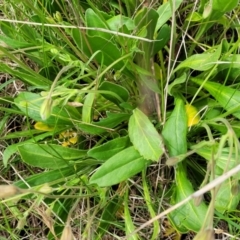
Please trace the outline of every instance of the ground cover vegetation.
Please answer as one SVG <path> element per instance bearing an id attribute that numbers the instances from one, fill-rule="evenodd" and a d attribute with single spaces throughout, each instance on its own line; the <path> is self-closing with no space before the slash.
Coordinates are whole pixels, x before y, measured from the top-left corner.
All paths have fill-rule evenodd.
<path id="1" fill-rule="evenodd" d="M 240 103 L 239 6 L 238 0 L 203 0 L 195 1 L 173 0 L 113 0 L 109 1 L 91 0 L 52 0 L 6 0 L 1 3 L 0 38 L 0 142 L 1 155 L 0 168 L 0 239 L 131 239 L 239 239 L 239 170 Z"/>

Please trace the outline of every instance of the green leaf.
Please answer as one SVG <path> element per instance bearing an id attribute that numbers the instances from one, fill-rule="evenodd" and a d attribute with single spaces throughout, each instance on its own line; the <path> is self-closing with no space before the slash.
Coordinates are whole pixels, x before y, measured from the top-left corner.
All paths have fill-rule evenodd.
<path id="1" fill-rule="evenodd" d="M 166 123 L 162 132 L 162 134 L 163 138 L 168 150 L 171 157 L 176 156 L 187 153 L 187 138 L 186 140 L 187 132 L 187 117 L 184 102 L 182 99 L 176 97 L 175 102 L 175 107 L 172 113 Z"/>
<path id="2" fill-rule="evenodd" d="M 85 15 L 86 23 L 87 27 L 98 28 L 108 29 L 108 27 L 106 23 L 91 9 L 90 8 L 86 10 Z M 111 39 L 112 35 L 110 33 L 99 31 L 97 29 L 95 30 L 87 30 L 87 34 L 90 36 L 98 36 L 107 39 Z"/>
<path id="3" fill-rule="evenodd" d="M 177 78 L 169 85 L 168 89 L 168 93 L 172 96 L 177 93 L 178 93 L 180 86 L 182 86 L 182 82 L 183 83 L 186 81 L 187 77 L 187 75 L 185 71 L 181 76 Z"/>
<path id="4" fill-rule="evenodd" d="M 203 201 L 199 206 L 195 206 L 192 200 L 184 205 L 177 209 L 171 212 L 168 216 L 172 224 L 176 227 L 179 232 L 184 233 L 188 232 L 189 230 L 197 232 L 201 229 L 204 220 L 207 213 L 207 207 Z M 186 170 L 180 162 L 176 169 L 176 173 L 175 177 L 176 185 L 174 189 L 175 191 L 172 197 L 171 205 L 174 205 L 179 202 L 185 199 L 195 192 L 194 191 L 193 187 L 186 175 Z"/>
<path id="5" fill-rule="evenodd" d="M 105 81 L 104 81 L 99 88 L 99 90 L 109 91 L 110 93 L 114 93 L 120 97 L 124 102 L 127 102 L 129 98 L 129 94 L 127 90 L 123 87 L 117 84 Z M 108 94 L 102 93 L 103 96 L 110 101 L 111 101 L 118 105 L 120 103 L 119 99 L 114 97 L 112 94 Z"/>
<path id="6" fill-rule="evenodd" d="M 161 5 L 157 10 L 157 11 L 159 15 L 159 16 L 156 27 L 155 31 L 158 31 L 162 25 L 166 23 L 172 16 L 172 9 L 170 1 L 167 1 L 167 2 Z M 176 11 L 180 5 L 183 1 L 184 0 L 175 0 L 174 6 L 175 4 L 175 8 L 174 10 Z"/>
<path id="7" fill-rule="evenodd" d="M 101 187 L 111 186 L 126 180 L 131 177 L 140 172 L 147 166 L 147 162 L 139 153 L 134 147 L 130 147 L 123 150 L 115 155 L 109 159 L 94 173 L 90 179 L 90 184 L 94 184 L 95 183 L 99 185 Z"/>
<path id="8" fill-rule="evenodd" d="M 230 112 L 236 117 L 239 119 L 240 119 L 240 111 L 239 107 L 240 97 L 240 91 L 237 90 L 233 88 L 217 83 L 208 81 L 205 84 L 204 81 L 200 79 L 192 78 L 191 80 L 197 84 L 200 85 L 204 84 L 203 86 L 219 103 L 225 110 Z"/>
<path id="9" fill-rule="evenodd" d="M 168 42 L 170 38 L 171 28 L 166 24 L 164 25 L 163 25 L 158 33 L 156 39 L 154 40 L 158 40 L 160 41 L 155 41 L 153 45 L 153 49 L 152 56 L 153 56 L 157 53 L 164 48 L 164 47 Z"/>
<path id="10" fill-rule="evenodd" d="M 127 135 L 126 137 L 122 137 L 114 139 L 103 144 L 99 146 L 93 148 L 88 151 L 87 155 L 96 159 L 105 161 L 121 151 L 127 148 L 130 144 L 129 138 Z"/>
<path id="11" fill-rule="evenodd" d="M 144 158 L 150 160 L 159 161 L 164 151 L 163 148 L 162 140 L 159 134 L 151 122 L 148 118 L 143 112 L 136 108 L 137 109 L 133 110 L 133 114 L 130 118 L 129 123 L 129 129 L 128 127 L 129 135 L 130 139 L 134 146 Z"/>
<path id="12" fill-rule="evenodd" d="M 136 26 L 135 26 L 134 22 L 131 18 L 121 15 L 117 15 L 115 16 L 114 16 L 106 21 L 109 28 L 113 31 L 117 31 L 122 30 L 123 25 L 125 25 L 126 26 L 128 30 L 134 30 Z"/>
<path id="13" fill-rule="evenodd" d="M 103 60 L 104 65 L 108 66 L 119 59 L 120 57 L 121 59 L 121 53 L 119 49 L 116 44 L 112 43 L 110 40 L 110 38 L 106 39 L 103 38 L 98 36 L 90 37 L 91 36 L 88 37 L 89 47 L 90 45 L 93 53 L 99 51 L 101 51 L 102 54 L 97 54 L 95 57 L 95 58 L 100 65 Z M 124 62 L 122 61 L 118 62 L 114 65 L 115 70 L 116 69 L 119 70 L 123 68 L 124 66 Z M 90 52 L 90 56 L 92 55 Z"/>
<path id="14" fill-rule="evenodd" d="M 28 140 L 11 145 L 8 146 L 5 150 L 3 154 L 3 163 L 5 167 L 6 167 L 11 156 L 18 151 L 18 147 L 25 144 L 37 142 L 36 141 L 42 140 L 50 136 L 53 136 L 53 132 L 48 132 L 37 136 L 33 136 L 35 137 Z"/>
<path id="15" fill-rule="evenodd" d="M 232 190 L 234 186 L 233 183 L 234 181 L 230 179 L 228 179 L 223 183 L 221 184 L 220 188 L 217 193 L 217 197 L 216 195 L 214 206 L 217 211 L 223 213 L 226 211 L 232 211 L 236 210 L 237 207 L 240 200 L 240 195 L 238 194 L 233 194 Z M 238 187 L 238 181 L 235 181 L 235 183 Z M 218 177 L 220 176 L 216 176 L 214 177 Z"/>
<path id="16" fill-rule="evenodd" d="M 86 156 L 86 152 L 87 151 L 70 148 L 64 147 L 57 145 L 51 144 L 45 145 L 47 144 L 33 144 L 29 143 L 31 144 L 26 144 L 18 146 L 18 149 L 22 159 L 24 162 L 32 166 L 43 168 L 54 169 L 58 169 L 63 168 L 69 166 L 69 161 L 72 160 L 76 160 L 81 158 L 82 157 Z"/>
<path id="17" fill-rule="evenodd" d="M 177 71 L 182 68 L 189 68 L 200 71 L 205 71 L 210 69 L 215 65 L 219 58 L 221 53 L 222 48 L 222 44 L 220 44 L 214 52 L 205 52 L 200 54 L 196 54 L 191 56 L 184 61 L 179 64 L 175 71 Z"/>
<path id="18" fill-rule="evenodd" d="M 224 0 L 212 0 L 211 4 L 212 10 L 210 15 L 210 19 L 218 19 L 226 13 L 234 9 L 237 5 L 239 1 L 237 0 L 230 0 L 232 1 Z"/>

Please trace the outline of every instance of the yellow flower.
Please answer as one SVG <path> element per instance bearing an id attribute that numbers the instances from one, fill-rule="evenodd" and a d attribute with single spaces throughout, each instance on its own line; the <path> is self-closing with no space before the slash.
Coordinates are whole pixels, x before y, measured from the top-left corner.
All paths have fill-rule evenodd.
<path id="1" fill-rule="evenodd" d="M 188 123 L 188 127 L 190 127 L 199 123 L 200 119 L 197 109 L 193 106 L 189 104 L 188 104 L 186 105 L 185 106 L 187 115 Z"/>
<path id="2" fill-rule="evenodd" d="M 64 141 L 62 142 L 62 146 L 67 147 L 67 146 L 76 144 L 78 140 L 78 136 L 76 132 L 72 131 L 66 131 L 61 133 L 60 132 L 59 139 L 63 139 Z"/>

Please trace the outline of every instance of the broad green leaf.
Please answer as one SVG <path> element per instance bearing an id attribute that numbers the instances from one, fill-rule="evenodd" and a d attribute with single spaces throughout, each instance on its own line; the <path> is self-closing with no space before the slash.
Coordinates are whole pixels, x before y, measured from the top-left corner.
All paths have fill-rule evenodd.
<path id="1" fill-rule="evenodd" d="M 107 24 L 109 28 L 113 31 L 117 31 L 121 30 L 122 32 L 122 28 L 124 24 L 126 26 L 128 30 L 134 30 L 135 28 L 134 22 L 131 18 L 121 15 L 117 15 L 115 16 L 114 16 L 106 21 Z"/>
<path id="2" fill-rule="evenodd" d="M 94 183 L 100 186 L 101 187 L 111 186 L 126 180 L 131 177 L 140 172 L 146 167 L 148 163 L 139 153 L 134 147 L 130 147 L 123 150 L 115 155 L 109 159 L 94 173 L 90 179 L 90 184 L 94 184 Z"/>
<path id="3" fill-rule="evenodd" d="M 101 19 L 99 15 L 95 13 L 91 8 L 87 9 L 85 13 L 86 23 L 87 27 L 98 28 L 108 29 L 108 27 L 106 23 Z M 112 35 L 110 33 L 99 31 L 97 29 L 95 30 L 87 30 L 87 34 L 90 36 L 98 36 L 107 39 L 111 39 Z"/>
<path id="4" fill-rule="evenodd" d="M 234 186 L 233 184 L 234 180 L 233 182 L 231 179 L 227 179 L 226 181 L 221 184 L 220 188 L 217 193 L 217 197 L 216 195 L 214 206 L 217 211 L 223 213 L 227 211 L 235 211 L 239 203 L 240 197 L 240 195 L 238 194 L 233 194 L 232 190 Z M 236 181 L 235 182 L 237 185 L 238 187 L 238 181 Z M 214 177 L 218 177 L 220 176 L 216 176 Z"/>
<path id="5" fill-rule="evenodd" d="M 29 143 L 31 144 L 26 144 L 18 146 L 18 149 L 22 159 L 24 162 L 32 166 L 43 168 L 52 169 L 58 169 L 63 168 L 69 166 L 69 161 L 71 161 L 79 159 L 85 156 L 86 156 L 86 152 L 87 151 L 70 148 L 64 147 L 57 145 L 51 144 L 45 145 L 47 144 L 33 144 Z"/>
<path id="6" fill-rule="evenodd" d="M 157 41 L 155 41 L 153 45 L 153 49 L 152 56 L 153 56 L 157 53 L 164 48 L 164 47 L 168 42 L 170 38 L 171 28 L 166 24 L 164 25 L 163 25 L 159 31 L 155 40 L 159 40 Z"/>
<path id="7" fill-rule="evenodd" d="M 224 0 L 212 0 L 211 3 L 211 8 L 210 19 L 218 19 L 226 13 L 234 9 L 237 5 L 239 1 L 237 0 L 230 0 L 232 1 Z"/>
<path id="8" fill-rule="evenodd" d="M 82 121 L 85 123 L 91 123 L 92 121 L 92 119 L 93 105 L 96 94 L 94 93 L 88 93 L 86 97 L 85 96 L 85 100 L 82 108 Z"/>
<path id="9" fill-rule="evenodd" d="M 192 78 L 191 80 L 199 85 L 202 85 L 204 82 L 204 85 L 203 86 L 219 103 L 226 111 L 230 111 L 233 115 L 239 119 L 240 117 L 240 111 L 239 107 L 240 97 L 240 91 L 239 91 L 236 89 L 217 83 L 208 81 L 205 84 L 204 81 L 200 79 Z"/>
<path id="10" fill-rule="evenodd" d="M 121 151 L 125 149 L 130 146 L 130 141 L 128 136 L 124 137 L 122 137 L 114 139 L 103 144 L 99 146 L 95 147 L 94 147 L 88 151 L 87 155 L 96 159 L 105 161 Z"/>
<path id="11" fill-rule="evenodd" d="M 111 38 L 107 39 L 97 36 L 92 37 L 88 36 L 88 41 L 93 53 L 99 51 L 101 51 L 101 55 L 100 53 L 95 56 L 95 58 L 98 62 L 100 65 L 103 61 L 104 65 L 108 66 L 121 58 L 121 52 L 117 46 L 117 45 L 111 42 L 110 39 Z M 124 66 L 124 62 L 122 61 L 118 62 L 114 65 L 115 70 L 116 69 L 119 70 L 123 68 Z M 90 52 L 90 56 L 92 55 Z"/>
<path id="12" fill-rule="evenodd" d="M 127 90 L 123 87 L 118 84 L 113 83 L 105 81 L 104 81 L 99 88 L 99 90 L 109 91 L 110 93 L 114 93 L 120 97 L 124 102 L 127 102 L 129 98 L 129 94 Z M 103 96 L 110 101 L 111 101 L 117 104 L 120 104 L 119 99 L 114 97 L 112 94 L 108 94 L 102 93 Z"/>
<path id="13" fill-rule="evenodd" d="M 210 69 L 215 65 L 219 58 L 221 53 L 222 48 L 222 44 L 220 44 L 215 51 L 211 52 L 205 52 L 200 54 L 196 54 L 189 57 L 184 61 L 179 64 L 175 71 L 177 71 L 182 68 L 189 68 L 200 71 L 205 71 Z"/>
<path id="14" fill-rule="evenodd" d="M 165 143 L 169 152 L 170 157 L 176 156 L 187 153 L 187 138 L 186 140 L 187 132 L 187 116 L 185 108 L 185 105 L 183 100 L 179 98 L 175 98 L 175 107 L 172 113 L 166 123 L 162 132 L 162 135 Z"/>
<path id="15" fill-rule="evenodd" d="M 172 16 L 172 9 L 170 1 L 167 1 L 167 2 L 161 5 L 157 10 L 159 16 L 155 31 L 157 32 L 163 24 L 165 24 Z M 180 5 L 183 1 L 184 0 L 175 0 L 173 4 L 174 4 L 174 11 L 176 11 Z"/>
<path id="16" fill-rule="evenodd" d="M 5 167 L 6 167 L 11 156 L 18 151 L 18 147 L 25 144 L 33 143 L 37 141 L 42 140 L 50 136 L 52 136 L 54 135 L 53 132 L 48 132 L 37 136 L 33 136 L 35 137 L 28 140 L 14 144 L 8 146 L 3 153 L 3 163 Z"/>
<path id="17" fill-rule="evenodd" d="M 164 151 L 163 148 L 162 140 L 159 134 L 151 122 L 145 114 L 137 108 L 133 110 L 133 114 L 130 118 L 129 123 L 129 129 L 128 127 L 129 135 L 130 139 L 134 146 L 145 159 L 156 161 L 159 161 Z"/>
<path id="18" fill-rule="evenodd" d="M 207 207 L 203 201 L 199 206 L 195 205 L 192 200 L 184 205 L 177 209 L 173 211 L 168 215 L 169 219 L 179 232 L 184 233 L 189 231 L 189 230 L 197 232 L 201 229 L 204 220 L 207 213 Z M 175 180 L 176 184 L 174 188 L 175 191 L 172 197 L 171 204 L 173 205 L 185 199 L 189 196 L 195 192 L 191 183 L 187 177 L 186 174 L 187 169 L 183 167 L 182 163 L 179 163 L 176 169 Z"/>

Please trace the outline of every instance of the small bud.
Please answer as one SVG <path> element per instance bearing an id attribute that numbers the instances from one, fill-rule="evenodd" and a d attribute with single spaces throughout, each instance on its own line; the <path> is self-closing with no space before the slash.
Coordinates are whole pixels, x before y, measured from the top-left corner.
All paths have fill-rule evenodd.
<path id="1" fill-rule="evenodd" d="M 49 22 L 47 23 L 54 24 L 55 24 L 55 22 L 53 18 L 51 17 L 46 17 L 45 19 Z"/>
<path id="2" fill-rule="evenodd" d="M 50 52 L 55 55 L 58 55 L 59 53 L 58 49 L 53 47 L 53 48 L 50 49 Z"/>
<path id="3" fill-rule="evenodd" d="M 19 193 L 19 189 L 16 186 L 12 185 L 0 185 L 0 198 L 8 198 L 13 196 Z"/>
<path id="4" fill-rule="evenodd" d="M 75 239 L 73 235 L 71 227 L 68 225 L 66 225 L 64 229 L 61 237 L 60 240 L 74 240 Z"/>
<path id="5" fill-rule="evenodd" d="M 53 103 L 51 98 L 46 98 L 42 104 L 41 108 L 40 109 L 40 115 L 43 121 L 44 120 L 45 120 L 49 118 L 51 114 L 52 110 L 52 103 Z"/>
<path id="6" fill-rule="evenodd" d="M 53 191 L 52 187 L 48 186 L 50 185 L 46 183 L 47 184 L 45 184 L 37 191 L 44 194 L 48 194 L 52 192 Z"/>
<path id="7" fill-rule="evenodd" d="M 16 229 L 17 228 L 18 230 L 22 230 L 26 224 L 26 217 L 23 217 L 19 219 Z"/>
<path id="8" fill-rule="evenodd" d="M 67 103 L 69 106 L 76 107 L 81 107 L 84 105 L 82 103 L 78 102 L 69 102 Z"/>
<path id="9" fill-rule="evenodd" d="M 63 19 L 62 18 L 61 13 L 57 11 L 54 15 L 55 20 L 58 22 L 62 22 Z"/>
<path id="10" fill-rule="evenodd" d="M 212 11 L 212 4 L 210 1 L 209 3 L 205 5 L 204 11 L 202 15 L 203 19 L 205 19 L 209 17 L 211 15 Z"/>

